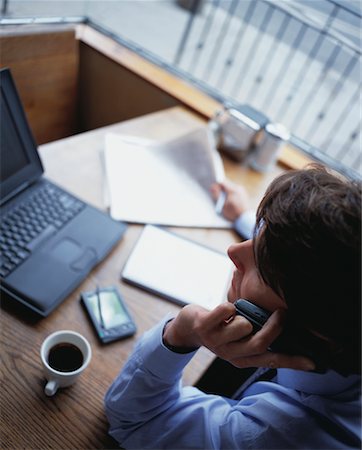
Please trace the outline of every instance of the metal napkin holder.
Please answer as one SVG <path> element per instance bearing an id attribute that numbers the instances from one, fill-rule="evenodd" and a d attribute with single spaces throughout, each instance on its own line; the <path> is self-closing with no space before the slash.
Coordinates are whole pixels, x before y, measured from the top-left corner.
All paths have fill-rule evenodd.
<path id="1" fill-rule="evenodd" d="M 268 171 L 274 163 L 278 152 L 284 143 L 289 137 L 288 131 L 281 124 L 272 124 L 266 116 L 247 105 L 239 105 L 225 104 L 221 110 L 217 112 L 209 122 L 209 126 L 213 133 L 218 150 L 226 154 L 236 161 L 249 165 L 255 170 L 262 172 Z"/>
<path id="2" fill-rule="evenodd" d="M 209 125 L 214 134 L 218 150 L 227 154 L 233 159 L 240 162 L 244 162 L 250 152 L 256 146 L 261 142 L 263 134 L 263 130 L 268 121 L 267 117 L 259 113 L 252 108 L 246 105 L 235 106 L 226 104 L 221 110 L 216 113 L 214 117 L 210 120 Z"/>

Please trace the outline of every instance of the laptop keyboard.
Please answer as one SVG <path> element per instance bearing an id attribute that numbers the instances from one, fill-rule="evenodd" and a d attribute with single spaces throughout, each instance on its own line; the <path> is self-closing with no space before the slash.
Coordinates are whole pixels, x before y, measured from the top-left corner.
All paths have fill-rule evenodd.
<path id="1" fill-rule="evenodd" d="M 85 204 L 53 185 L 45 183 L 41 186 L 29 197 L 23 202 L 3 215 L 1 219 L 0 232 L 0 277 L 6 277 L 17 267 L 43 242 L 49 237 L 54 234 L 60 229 L 85 207 Z"/>

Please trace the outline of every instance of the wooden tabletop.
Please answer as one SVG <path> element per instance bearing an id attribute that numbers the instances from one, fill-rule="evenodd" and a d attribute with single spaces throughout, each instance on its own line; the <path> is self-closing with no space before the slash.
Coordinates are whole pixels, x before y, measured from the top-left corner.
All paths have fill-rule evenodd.
<path id="1" fill-rule="evenodd" d="M 0 333 L 1 351 L 1 413 L 0 436 L 1 448 L 8 449 L 84 449 L 117 448 L 116 444 L 107 434 L 107 423 L 103 406 L 104 394 L 129 355 L 137 338 L 169 312 L 176 314 L 181 307 L 119 281 L 122 269 L 143 227 L 139 225 L 129 225 L 124 237 L 103 262 L 98 265 L 78 288 L 48 317 L 40 319 L 2 296 Z M 204 123 L 200 118 L 180 107 L 176 107 L 118 124 L 95 130 L 41 146 L 39 150 L 47 177 L 96 207 L 106 210 L 103 193 L 104 180 L 101 158 L 105 133 L 109 131 L 119 132 L 156 139 L 169 139 L 196 128 Z M 70 329 L 80 332 L 89 340 L 93 353 L 91 363 L 73 386 L 59 390 L 55 396 L 49 398 L 44 395 L 45 380 L 39 354 L 41 343 L 50 333 L 63 329 Z M 94 289 L 97 284 L 101 286 L 117 285 L 137 325 L 138 331 L 135 337 L 105 345 L 100 344 L 79 302 L 80 292 Z M 256 207 L 269 181 L 284 169 L 278 167 L 271 173 L 262 175 L 224 157 L 224 164 L 228 177 L 246 186 Z M 239 239 L 232 230 L 177 228 L 176 232 L 224 252 L 229 245 Z M 189 385 L 194 383 L 212 358 L 212 354 L 207 349 L 200 349 L 186 369 L 184 375 L 184 382 Z"/>

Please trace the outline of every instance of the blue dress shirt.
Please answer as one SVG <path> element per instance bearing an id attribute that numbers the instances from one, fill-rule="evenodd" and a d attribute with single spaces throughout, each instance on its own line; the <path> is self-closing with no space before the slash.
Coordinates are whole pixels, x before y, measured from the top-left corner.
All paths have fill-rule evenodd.
<path id="1" fill-rule="evenodd" d="M 165 323 L 170 318 L 166 318 L 155 327 L 147 332 L 137 344 L 134 352 L 106 394 L 105 401 L 106 412 L 110 425 L 110 433 L 125 449 L 297 449 L 336 449 L 361 448 L 361 422 L 360 377 L 355 375 L 344 377 L 332 371 L 320 374 L 279 368 L 276 378 L 270 382 L 254 382 L 241 393 L 237 399 L 230 399 L 215 395 L 208 395 L 193 387 L 183 387 L 181 381 L 182 371 L 195 353 L 179 354 L 171 351 L 162 343 L 162 334 Z"/>

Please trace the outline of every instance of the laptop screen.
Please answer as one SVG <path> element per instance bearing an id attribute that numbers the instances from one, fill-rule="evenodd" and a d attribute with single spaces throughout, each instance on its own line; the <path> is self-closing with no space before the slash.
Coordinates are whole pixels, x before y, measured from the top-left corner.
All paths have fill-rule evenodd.
<path id="1" fill-rule="evenodd" d="M 12 77 L 9 69 L 2 69 L 0 72 L 0 203 L 3 203 L 21 190 L 26 187 L 40 177 L 43 171 L 34 140 L 30 129 L 18 94 Z"/>
<path id="2" fill-rule="evenodd" d="M 11 112 L 7 103 L 6 97 L 3 96 L 0 107 L 1 108 L 0 112 L 2 125 L 1 126 L 1 143 L 0 152 L 1 156 L 0 175 L 1 181 L 5 181 L 24 167 L 29 164 L 29 160 L 23 148 L 23 145 L 15 125 L 14 119 L 11 114 Z"/>

